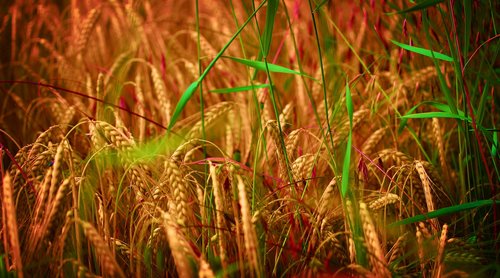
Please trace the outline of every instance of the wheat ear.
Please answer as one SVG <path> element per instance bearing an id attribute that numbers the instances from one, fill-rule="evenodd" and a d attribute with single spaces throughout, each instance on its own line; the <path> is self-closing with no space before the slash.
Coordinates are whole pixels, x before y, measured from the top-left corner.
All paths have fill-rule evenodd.
<path id="1" fill-rule="evenodd" d="M 10 175 L 8 173 L 4 176 L 2 186 L 3 190 L 2 191 L 3 195 L 2 202 L 2 206 L 4 210 L 4 215 L 6 218 L 6 227 L 9 237 L 9 241 L 12 254 L 14 261 L 13 263 L 19 277 L 22 278 L 23 276 L 23 266 L 21 257 L 21 253 L 19 239 L 15 206 L 13 196 L 13 191 L 11 179 Z"/>
<path id="2" fill-rule="evenodd" d="M 254 227 L 251 221 L 252 217 L 250 212 L 250 208 L 247 197 L 246 187 L 241 177 L 238 174 L 237 177 L 238 198 L 241 209 L 241 214 L 243 227 L 243 231 L 245 242 L 245 246 L 246 252 L 249 258 L 249 261 L 253 270 L 259 276 L 260 272 L 259 270 L 257 250 L 257 239 Z"/>
<path id="3" fill-rule="evenodd" d="M 364 203 L 360 203 L 360 215 L 361 217 L 364 235 L 368 250 L 370 254 L 369 256 L 373 272 L 379 277 L 392 277 L 387 267 L 387 262 L 383 253 L 380 242 L 366 204 Z"/>
<path id="4" fill-rule="evenodd" d="M 447 237 L 448 225 L 444 223 L 439 241 L 438 250 L 437 256 L 435 261 L 436 261 L 435 265 L 434 272 L 435 277 L 440 278 L 442 275 L 443 270 L 444 266 L 443 264 L 444 252 L 446 244 Z"/>
<path id="5" fill-rule="evenodd" d="M 216 229 L 218 237 L 220 254 L 219 254 L 223 268 L 224 270 L 226 267 L 226 252 L 224 242 L 224 238 L 223 227 L 225 227 L 223 212 L 225 211 L 221 188 L 219 184 L 217 175 L 216 174 L 216 168 L 210 162 L 210 173 L 213 187 L 215 203 L 216 217 L 217 229 Z"/>
<path id="6" fill-rule="evenodd" d="M 114 258 L 113 254 L 106 243 L 99 234 L 97 230 L 90 223 L 80 220 L 78 220 L 83 229 L 85 235 L 91 244 L 95 247 L 95 251 L 98 258 L 102 264 L 103 272 L 107 275 L 112 276 L 125 277 L 125 275 Z"/>
<path id="7" fill-rule="evenodd" d="M 187 255 L 189 255 L 188 242 L 187 244 L 186 240 L 183 235 L 178 233 L 178 225 L 174 221 L 170 213 L 161 211 L 161 215 L 162 221 L 162 225 L 166 233 L 168 242 L 171 250 L 179 277 L 192 277 L 189 261 Z"/>

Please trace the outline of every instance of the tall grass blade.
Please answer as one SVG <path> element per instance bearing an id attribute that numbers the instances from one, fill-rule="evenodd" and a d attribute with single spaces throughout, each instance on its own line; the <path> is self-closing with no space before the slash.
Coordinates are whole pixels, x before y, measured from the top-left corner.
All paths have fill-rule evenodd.
<path id="1" fill-rule="evenodd" d="M 428 0 L 418 3 L 418 4 L 406 9 L 391 13 L 387 13 L 390 15 L 398 14 L 402 14 L 409 13 L 425 9 L 436 5 L 440 3 L 444 2 L 444 0 Z"/>
<path id="2" fill-rule="evenodd" d="M 266 14 L 266 21 L 262 38 L 262 44 L 261 48 L 263 56 L 267 57 L 271 45 L 275 19 L 278 8 L 279 2 L 278 0 L 268 0 L 268 2 Z"/>
<path id="3" fill-rule="evenodd" d="M 177 105 L 171 118 L 171 120 L 169 124 L 168 129 L 170 131 L 172 127 L 173 127 L 181 113 L 184 108 L 189 100 L 193 95 L 196 91 L 200 83 L 199 79 L 190 85 L 183 94 Z"/>
<path id="4" fill-rule="evenodd" d="M 400 43 L 393 40 L 391 40 L 392 43 L 406 50 L 425 56 L 432 58 L 434 58 L 445 61 L 452 62 L 455 60 L 451 57 L 447 55 L 441 53 L 426 49 L 409 45 Z"/>
<path id="5" fill-rule="evenodd" d="M 210 90 L 209 92 L 213 93 L 222 94 L 226 94 L 230 93 L 247 91 L 259 89 L 268 88 L 271 86 L 268 84 L 259 84 L 261 85 L 257 85 L 243 86 L 239 87 L 225 88 Z"/>
<path id="6" fill-rule="evenodd" d="M 227 56 L 224 56 L 224 58 L 227 58 L 244 65 L 254 68 L 258 70 L 266 71 L 266 62 L 251 60 L 239 58 Z M 282 73 L 289 74 L 301 75 L 313 79 L 313 78 L 305 74 L 301 74 L 301 73 L 282 66 L 276 65 L 271 63 L 267 63 L 268 68 L 270 72 Z"/>
<path id="7" fill-rule="evenodd" d="M 500 204 L 500 201 L 486 200 L 482 200 L 473 202 L 443 208 L 427 213 L 418 215 L 395 222 L 391 223 L 388 227 L 391 228 L 423 221 L 434 218 L 447 215 L 456 213 L 467 210 L 473 209 L 484 206 L 490 206 L 494 204 Z"/>
<path id="8" fill-rule="evenodd" d="M 349 170 L 351 157 L 352 141 L 353 116 L 353 109 L 354 111 L 352 100 L 349 84 L 347 82 L 346 87 L 346 105 L 349 118 L 350 126 L 347 144 L 345 156 L 343 164 L 342 178 L 341 187 L 341 193 L 344 198 L 348 192 L 349 182 Z"/>
<path id="9" fill-rule="evenodd" d="M 223 54 L 226 50 L 241 32 L 248 24 L 253 18 L 258 11 L 262 8 L 266 1 L 263 1 L 248 18 L 233 35 L 230 39 L 218 53 L 214 59 L 210 63 L 198 79 L 198 80 L 192 83 L 186 90 L 181 97 L 180 101 L 179 101 L 173 114 L 171 120 L 167 129 L 170 131 L 175 124 L 177 120 L 185 106 L 187 102 L 192 96 L 200 84 L 214 66 L 217 61 L 221 58 Z"/>

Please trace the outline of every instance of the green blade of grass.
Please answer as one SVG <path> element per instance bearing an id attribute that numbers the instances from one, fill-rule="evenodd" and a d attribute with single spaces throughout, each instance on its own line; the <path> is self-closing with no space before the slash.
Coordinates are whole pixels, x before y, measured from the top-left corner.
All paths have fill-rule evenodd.
<path id="1" fill-rule="evenodd" d="M 444 0 L 428 0 L 418 3 L 418 4 L 406 9 L 402 10 L 396 12 L 388 13 L 388 15 L 401 14 L 403 14 L 421 10 L 434 6 L 442 2 L 444 2 Z"/>
<path id="2" fill-rule="evenodd" d="M 493 157 L 495 157 L 497 156 L 498 148 L 498 132 L 493 132 L 493 141 L 492 139 L 493 143 L 491 149 L 491 153 Z"/>
<path id="3" fill-rule="evenodd" d="M 220 94 L 224 94 L 238 92 L 247 91 L 252 90 L 265 88 L 269 88 L 271 86 L 268 84 L 262 84 L 258 85 L 254 85 L 237 87 L 229 88 L 224 88 L 211 90 L 208 92 Z"/>
<path id="4" fill-rule="evenodd" d="M 457 213 L 466 210 L 468 210 L 484 206 L 489 206 L 494 204 L 500 204 L 500 201 L 486 200 L 482 200 L 448 207 L 439 209 L 428 213 L 418 215 L 395 222 L 388 225 L 389 228 L 424 221 L 430 219 L 435 218 L 446 215 Z"/>
<path id="5" fill-rule="evenodd" d="M 254 68 L 258 70 L 266 71 L 266 63 L 264 62 L 258 61 L 239 58 L 228 56 L 224 56 L 224 58 L 227 58 L 244 65 Z M 267 63 L 268 68 L 270 72 L 272 72 L 290 74 L 300 75 L 313 79 L 315 79 L 305 74 L 301 74 L 301 73 L 282 66 L 276 65 L 271 63 Z"/>
<path id="6" fill-rule="evenodd" d="M 404 49 L 427 57 L 439 59 L 444 61 L 453 62 L 453 58 L 447 55 L 441 53 L 426 49 L 405 44 L 400 43 L 393 40 L 391 40 L 392 43 Z"/>
<path id="7" fill-rule="evenodd" d="M 354 111 L 352 100 L 349 84 L 347 82 L 346 87 L 346 105 L 350 123 L 350 127 L 347 144 L 345 158 L 344 158 L 342 175 L 341 190 L 342 197 L 345 198 L 347 191 L 348 193 L 349 179 L 349 170 L 351 157 L 352 141 L 352 133 L 353 113 L 353 109 Z"/>
<path id="8" fill-rule="evenodd" d="M 431 101 L 424 101 L 414 106 L 402 117 L 400 118 L 401 120 L 398 130 L 398 134 L 402 132 L 407 123 L 407 121 L 412 117 L 406 117 L 404 116 L 410 115 L 412 115 L 415 110 L 422 105 L 427 104 L 432 106 L 443 112 L 445 112 L 453 114 L 452 109 L 447 105 L 442 103 Z M 459 110 L 457 110 L 457 114 L 461 117 L 465 117 L 465 115 L 463 111 Z"/>
<path id="9" fill-rule="evenodd" d="M 459 119 L 465 121 L 469 121 L 470 123 L 471 119 L 468 117 L 466 117 L 459 115 L 447 112 L 426 112 L 422 113 L 408 114 L 401 117 L 403 119 L 418 119 L 439 118 L 450 118 Z"/>
<path id="10" fill-rule="evenodd" d="M 261 9 L 266 2 L 267 1 L 263 1 L 248 18 L 239 28 L 226 44 L 222 48 L 216 56 L 210 63 L 198 79 L 189 86 L 184 92 L 175 109 L 168 127 L 168 131 L 170 132 L 172 127 L 174 126 L 177 120 L 185 106 L 187 102 L 192 96 L 200 84 L 214 66 L 217 61 L 221 58 L 223 54 L 235 39 L 254 17 L 257 12 Z"/>
<path id="11" fill-rule="evenodd" d="M 266 14 L 266 21 L 263 33 L 261 50 L 262 50 L 263 57 L 267 57 L 271 45 L 274 26 L 275 17 L 278 9 L 279 1 L 277 0 L 268 0 L 268 2 Z"/>
<path id="12" fill-rule="evenodd" d="M 196 91 L 200 83 L 199 79 L 191 84 L 190 85 L 186 90 L 181 97 L 181 98 L 177 104 L 168 127 L 169 132 L 173 126 L 176 122 L 182 111 L 186 105 L 189 100 Z"/>

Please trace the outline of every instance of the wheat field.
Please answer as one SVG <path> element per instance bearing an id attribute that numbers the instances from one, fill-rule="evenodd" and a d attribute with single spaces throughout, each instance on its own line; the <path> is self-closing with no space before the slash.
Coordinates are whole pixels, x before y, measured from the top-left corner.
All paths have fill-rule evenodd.
<path id="1" fill-rule="evenodd" d="M 0 5 L 0 142 L 1 154 L 0 277 L 492 277 L 500 275 L 499 199 L 500 161 L 498 146 L 500 96 L 499 91 L 499 1 L 417 1 L 395 0 L 373 1 L 265 0 L 261 1 L 59 0 L 7 0 Z"/>

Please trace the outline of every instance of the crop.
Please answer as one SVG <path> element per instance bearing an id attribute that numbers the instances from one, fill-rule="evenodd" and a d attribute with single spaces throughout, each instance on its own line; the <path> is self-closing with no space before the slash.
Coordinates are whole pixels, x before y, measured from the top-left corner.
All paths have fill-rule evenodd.
<path id="1" fill-rule="evenodd" d="M 360 1 L 270 0 L 258 1 L 138 1 L 96 0 L 76 1 L 14 0 L 0 6 L 0 144 L 1 154 L 0 277 L 253 277 L 408 276 L 437 277 L 494 276 L 500 274 L 499 128 L 499 5 L 497 1 Z"/>

